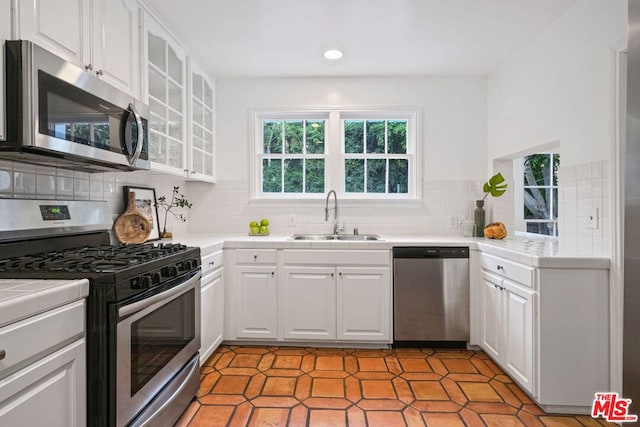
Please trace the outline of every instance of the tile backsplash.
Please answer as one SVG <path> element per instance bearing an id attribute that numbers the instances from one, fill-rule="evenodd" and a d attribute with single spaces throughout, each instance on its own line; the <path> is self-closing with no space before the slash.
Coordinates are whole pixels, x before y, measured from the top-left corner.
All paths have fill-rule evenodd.
<path id="1" fill-rule="evenodd" d="M 163 195 L 170 196 L 173 186 L 179 186 L 185 191 L 185 180 L 178 177 L 163 175 L 155 175 L 149 171 L 89 173 L 0 160 L 0 198 L 46 199 L 67 200 L 90 200 L 107 201 L 114 219 L 124 211 L 123 186 L 134 185 L 155 188 L 157 198 Z M 166 228 L 178 233 L 186 233 L 188 225 L 169 216 Z M 159 211 L 160 222 L 164 219 L 163 213 Z"/>
<path id="2" fill-rule="evenodd" d="M 561 253 L 575 253 L 583 255 L 608 256 L 611 252 L 611 208 L 610 185 L 610 164 L 607 160 L 569 166 L 560 166 L 559 173 L 559 247 Z M 588 228 L 588 216 L 593 212 L 593 208 L 597 209 L 597 228 Z"/>
<path id="3" fill-rule="evenodd" d="M 345 232 L 352 233 L 355 227 L 361 233 L 400 234 L 463 235 L 462 220 L 472 221 L 475 207 L 475 200 L 482 196 L 481 188 L 482 183 L 478 181 L 424 181 L 423 186 L 423 201 L 414 205 L 406 204 L 395 206 L 391 202 L 387 205 L 363 206 L 339 200 L 340 222 L 345 224 Z M 333 225 L 333 216 L 327 223 L 324 212 L 325 199 L 310 203 L 302 201 L 299 205 L 291 204 L 267 203 L 254 204 L 249 201 L 249 181 L 218 181 L 214 187 L 205 184 L 193 183 L 189 185 L 189 198 L 193 200 L 194 206 L 189 223 L 191 232 L 247 233 L 249 221 L 269 218 L 271 233 L 278 234 L 311 233 L 331 233 Z M 288 224 L 291 213 L 295 216 L 295 225 Z"/>

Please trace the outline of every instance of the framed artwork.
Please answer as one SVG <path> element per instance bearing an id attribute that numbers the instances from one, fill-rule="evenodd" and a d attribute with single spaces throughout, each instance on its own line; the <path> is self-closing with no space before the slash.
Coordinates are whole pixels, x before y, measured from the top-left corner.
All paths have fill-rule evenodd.
<path id="1" fill-rule="evenodd" d="M 130 192 L 135 193 L 135 199 L 137 210 L 151 223 L 151 233 L 146 241 L 152 241 L 160 239 L 159 219 L 158 215 L 156 197 L 154 188 L 133 186 L 123 186 L 124 193 L 125 209 L 128 202 L 128 196 Z"/>

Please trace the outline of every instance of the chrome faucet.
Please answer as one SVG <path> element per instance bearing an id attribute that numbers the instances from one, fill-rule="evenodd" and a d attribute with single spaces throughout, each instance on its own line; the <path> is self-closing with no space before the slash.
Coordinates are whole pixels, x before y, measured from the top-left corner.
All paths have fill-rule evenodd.
<path id="1" fill-rule="evenodd" d="M 333 234 L 336 235 L 340 232 L 344 231 L 342 227 L 339 226 L 339 219 L 338 221 L 339 215 L 337 195 L 334 190 L 330 190 L 327 195 L 325 207 L 325 221 L 329 221 L 329 199 L 332 193 L 334 196 L 334 225 Z"/>

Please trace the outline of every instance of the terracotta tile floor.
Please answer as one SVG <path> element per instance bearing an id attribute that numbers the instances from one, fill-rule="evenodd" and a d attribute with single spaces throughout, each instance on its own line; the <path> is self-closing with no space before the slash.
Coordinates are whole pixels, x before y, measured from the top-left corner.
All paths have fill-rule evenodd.
<path id="1" fill-rule="evenodd" d="M 192 403 L 178 422 L 177 426 L 366 426 L 370 427 L 421 426 L 597 426 L 610 424 L 587 416 L 569 416 L 547 415 L 537 406 L 482 352 L 445 349 L 412 349 L 370 350 L 237 346 L 221 346 L 201 369 L 201 384 L 197 400 Z"/>

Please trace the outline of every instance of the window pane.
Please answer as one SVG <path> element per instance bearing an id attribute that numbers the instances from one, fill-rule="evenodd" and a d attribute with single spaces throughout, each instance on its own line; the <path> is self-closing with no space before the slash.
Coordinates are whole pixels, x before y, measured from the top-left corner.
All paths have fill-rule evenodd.
<path id="1" fill-rule="evenodd" d="M 282 131 L 283 127 L 282 121 L 269 121 L 265 120 L 263 123 L 263 143 L 264 153 L 282 153 Z"/>
<path id="2" fill-rule="evenodd" d="M 301 154 L 303 147 L 303 125 L 302 121 L 285 121 L 285 152 L 290 153 Z"/>
<path id="3" fill-rule="evenodd" d="M 183 146 L 181 142 L 170 138 L 168 145 L 168 160 L 167 165 L 178 168 L 182 168 L 183 166 L 182 156 L 183 152 Z"/>
<path id="4" fill-rule="evenodd" d="M 182 61 L 175 52 L 171 46 L 168 46 L 168 75 L 173 79 L 180 84 L 182 84 Z"/>
<path id="5" fill-rule="evenodd" d="M 367 153 L 385 153 L 385 126 L 384 121 L 366 121 L 367 140 L 366 144 L 367 148 Z"/>
<path id="6" fill-rule="evenodd" d="M 367 159 L 367 192 L 372 193 L 385 193 L 386 183 L 386 159 Z"/>
<path id="7" fill-rule="evenodd" d="M 524 195 L 524 219 L 550 219 L 550 189 L 540 188 L 525 188 Z"/>
<path id="8" fill-rule="evenodd" d="M 558 171 L 560 163 L 560 158 L 559 154 L 554 154 L 553 157 L 553 184 L 554 186 L 558 186 Z"/>
<path id="9" fill-rule="evenodd" d="M 396 154 L 406 154 L 407 150 L 407 135 L 406 137 L 407 121 L 405 120 L 392 120 L 387 123 L 388 131 L 388 152 Z"/>
<path id="10" fill-rule="evenodd" d="M 364 143 L 364 121 L 345 120 L 344 123 L 345 133 L 344 138 L 345 136 L 345 153 L 363 153 Z"/>
<path id="11" fill-rule="evenodd" d="M 553 219 L 557 219 L 558 217 L 558 189 L 554 189 L 552 190 L 553 194 Z"/>
<path id="12" fill-rule="evenodd" d="M 149 95 L 155 98 L 163 103 L 166 103 L 166 88 L 164 76 L 154 69 L 150 67 L 148 70 L 148 85 Z"/>
<path id="13" fill-rule="evenodd" d="M 168 105 L 172 108 L 178 111 L 182 111 L 182 88 L 170 81 L 169 86 Z"/>
<path id="14" fill-rule="evenodd" d="M 526 156 L 524 164 L 524 186 L 549 186 L 551 181 L 550 158 L 550 154 L 533 154 L 535 155 Z"/>
<path id="15" fill-rule="evenodd" d="M 557 236 L 557 232 L 556 230 L 555 223 L 549 222 L 527 222 L 527 232 L 546 235 L 553 236 Z"/>
<path id="16" fill-rule="evenodd" d="M 284 192 L 291 193 L 301 193 L 303 190 L 303 176 L 302 159 L 285 159 L 284 182 Z"/>
<path id="17" fill-rule="evenodd" d="M 262 176 L 263 188 L 263 192 L 282 192 L 281 176 L 282 170 L 281 159 L 263 159 L 263 171 Z"/>
<path id="18" fill-rule="evenodd" d="M 94 125 L 94 139 L 93 137 L 94 142 L 97 147 L 105 148 L 109 148 L 109 142 L 110 138 L 109 131 L 109 124 L 107 123 L 100 124 L 99 122 Z"/>
<path id="19" fill-rule="evenodd" d="M 203 79 L 201 75 L 194 73 L 192 73 L 192 86 L 193 96 L 197 99 L 202 101 L 203 99 Z"/>
<path id="20" fill-rule="evenodd" d="M 149 145 L 150 155 L 150 159 L 157 162 L 166 163 L 166 148 L 167 146 L 166 137 L 158 134 L 152 131 L 153 132 L 149 132 L 150 141 Z"/>
<path id="21" fill-rule="evenodd" d="M 325 175 L 324 166 L 324 159 L 307 159 L 305 162 L 306 173 L 305 192 L 310 193 L 324 193 L 324 179 Z"/>
<path id="22" fill-rule="evenodd" d="M 306 121 L 306 153 L 311 154 L 323 154 L 325 150 L 324 148 L 325 138 L 325 123 L 323 119 L 319 121 Z"/>
<path id="23" fill-rule="evenodd" d="M 408 193 L 408 160 L 404 159 L 389 159 L 389 184 L 388 193 Z"/>
<path id="24" fill-rule="evenodd" d="M 156 36 L 149 32 L 148 35 L 148 57 L 149 61 L 155 65 L 161 70 L 165 71 L 166 55 L 165 57 L 166 49 L 166 42 L 161 38 Z"/>
<path id="25" fill-rule="evenodd" d="M 364 192 L 364 159 L 345 159 L 345 192 L 349 192 L 360 193 Z"/>
<path id="26" fill-rule="evenodd" d="M 169 113 L 169 135 L 177 139 L 182 140 L 182 116 L 174 111 L 170 110 Z"/>

